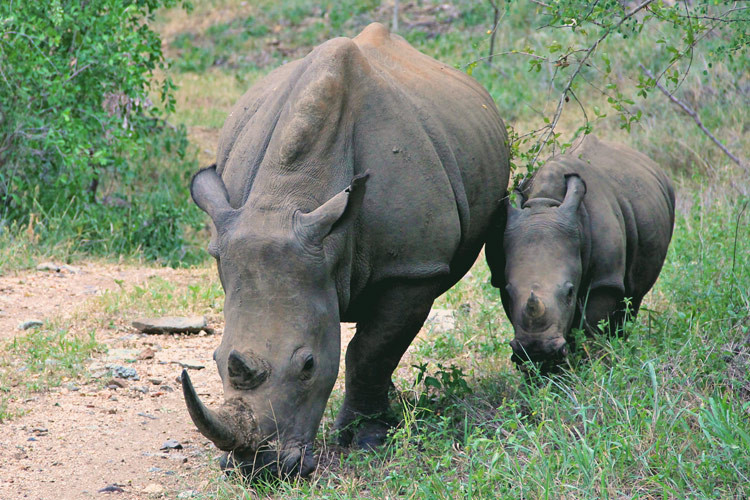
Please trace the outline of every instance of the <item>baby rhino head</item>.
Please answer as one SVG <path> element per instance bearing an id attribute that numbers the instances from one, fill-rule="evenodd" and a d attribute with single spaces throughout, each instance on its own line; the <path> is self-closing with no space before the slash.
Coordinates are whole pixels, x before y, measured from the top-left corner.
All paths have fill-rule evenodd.
<path id="1" fill-rule="evenodd" d="M 504 246 L 506 263 L 505 272 L 506 287 L 504 297 L 515 334 L 511 344 L 514 354 L 513 358 L 518 364 L 527 361 L 558 361 L 568 355 L 567 336 L 575 316 L 576 300 L 582 272 L 581 252 L 582 238 L 578 214 L 578 210 L 585 193 L 585 184 L 576 174 L 566 177 L 566 194 L 562 203 L 548 198 L 532 198 L 524 202 L 521 209 L 509 207 L 508 221 L 504 236 Z"/>

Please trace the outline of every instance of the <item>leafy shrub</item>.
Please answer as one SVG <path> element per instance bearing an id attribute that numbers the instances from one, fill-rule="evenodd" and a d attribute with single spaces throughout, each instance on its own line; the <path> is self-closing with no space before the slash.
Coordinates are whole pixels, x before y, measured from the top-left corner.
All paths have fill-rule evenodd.
<path id="1" fill-rule="evenodd" d="M 159 37 L 146 23 L 158 7 L 176 5 L 180 0 L 94 0 L 87 2 L 56 0 L 48 2 L 3 2 L 0 6 L 0 185 L 0 226 L 24 227 L 61 240 L 82 239 L 76 246 L 123 252 L 143 248 L 148 257 L 171 257 L 180 241 L 182 212 L 187 211 L 184 186 L 166 186 L 161 163 L 147 162 L 153 170 L 148 173 L 142 164 L 147 155 L 161 156 L 165 153 L 183 161 L 186 152 L 185 131 L 167 129 L 163 117 L 174 108 L 173 83 L 167 76 L 157 86 L 153 72 L 166 68 Z M 159 96 L 158 103 L 151 102 L 151 90 Z"/>

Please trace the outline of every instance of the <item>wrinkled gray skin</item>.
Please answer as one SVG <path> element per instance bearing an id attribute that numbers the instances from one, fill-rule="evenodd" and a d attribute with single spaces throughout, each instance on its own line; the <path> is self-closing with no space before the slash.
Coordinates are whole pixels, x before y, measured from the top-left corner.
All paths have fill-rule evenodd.
<path id="1" fill-rule="evenodd" d="M 357 322 L 357 331 L 346 353 L 346 395 L 336 423 L 343 442 L 365 447 L 382 444 L 387 430 L 388 391 L 392 372 L 426 318 L 434 299 L 461 278 L 474 263 L 494 218 L 504 219 L 503 203 L 509 172 L 506 131 L 491 98 L 475 80 L 422 54 L 379 24 L 372 24 L 354 39 L 338 38 L 324 43 L 303 59 L 284 65 L 253 86 L 232 111 L 221 132 L 217 164 L 196 174 L 191 185 L 193 200 L 210 215 L 215 230 L 208 249 L 216 259 L 225 293 L 225 332 L 214 357 L 224 386 L 225 404 L 211 411 L 199 401 L 186 373 L 182 377 L 187 406 L 198 429 L 220 448 L 229 452 L 222 465 L 239 467 L 250 476 L 262 468 L 277 474 L 309 474 L 315 467 L 311 446 L 339 367 L 340 321 Z"/>
<path id="2" fill-rule="evenodd" d="M 511 343 L 516 363 L 528 360 L 548 362 L 553 365 L 568 354 L 571 328 L 582 325 L 588 334 L 593 334 L 600 320 L 609 320 L 609 333 L 615 333 L 625 319 L 625 298 L 631 298 L 630 307 L 633 315 L 637 314 L 643 297 L 656 282 L 666 255 L 674 224 L 674 194 L 670 180 L 651 159 L 625 146 L 602 141 L 588 135 L 583 142 L 568 153 L 551 159 L 526 182 L 522 184 L 518 197 L 519 208 L 509 206 L 503 246 L 495 240 L 489 241 L 486 250 L 495 286 L 501 289 L 503 305 L 514 327 L 515 337 Z"/>

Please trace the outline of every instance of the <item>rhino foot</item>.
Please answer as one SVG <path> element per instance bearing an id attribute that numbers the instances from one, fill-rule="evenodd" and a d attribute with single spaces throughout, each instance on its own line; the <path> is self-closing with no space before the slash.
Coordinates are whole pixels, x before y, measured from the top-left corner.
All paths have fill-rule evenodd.
<path id="1" fill-rule="evenodd" d="M 366 450 L 378 448 L 384 444 L 387 438 L 389 430 L 394 427 L 395 424 L 388 414 L 384 413 L 373 415 L 367 415 L 357 412 L 352 411 L 346 408 L 342 408 L 335 424 L 335 429 L 338 434 L 338 442 L 340 446 L 346 447 L 354 445 L 357 448 Z"/>

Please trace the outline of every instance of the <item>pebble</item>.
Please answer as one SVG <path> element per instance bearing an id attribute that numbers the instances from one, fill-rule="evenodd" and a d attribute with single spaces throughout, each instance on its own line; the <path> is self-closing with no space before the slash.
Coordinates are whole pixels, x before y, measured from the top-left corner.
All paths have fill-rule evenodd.
<path id="1" fill-rule="evenodd" d="M 45 262 L 37 265 L 36 268 L 39 271 L 46 271 L 59 272 L 61 268 L 52 262 Z"/>
<path id="2" fill-rule="evenodd" d="M 160 450 L 181 449 L 183 448 L 182 444 L 178 442 L 179 441 L 173 439 L 169 439 L 163 443 L 160 449 Z"/>
<path id="3" fill-rule="evenodd" d="M 114 485 L 107 485 L 107 486 L 103 488 L 98 490 L 99 493 L 123 493 L 124 491 L 125 490 L 118 485 L 112 484 Z"/>
<path id="4" fill-rule="evenodd" d="M 148 485 L 142 490 L 144 493 L 151 494 L 158 494 L 163 493 L 164 489 L 161 485 L 154 483 Z"/>
<path id="5" fill-rule="evenodd" d="M 167 392 L 173 392 L 174 390 L 171 386 L 167 385 L 161 385 L 159 388 L 160 391 Z"/>
<path id="6" fill-rule="evenodd" d="M 164 382 L 163 381 L 161 378 L 157 378 L 153 377 L 148 379 L 151 384 L 156 385 L 160 385 Z"/>
<path id="7" fill-rule="evenodd" d="M 146 394 L 150 391 L 149 390 L 147 386 L 134 386 L 130 389 L 141 393 Z"/>
<path id="8" fill-rule="evenodd" d="M 18 324 L 17 328 L 20 330 L 26 330 L 32 328 L 37 328 L 43 326 L 43 321 L 36 319 L 31 319 L 22 322 Z"/>
<path id="9" fill-rule="evenodd" d="M 111 370 L 114 377 L 125 379 L 140 380 L 136 370 L 134 368 L 126 367 L 119 365 L 107 365 L 107 368 Z"/>
<path id="10" fill-rule="evenodd" d="M 208 326 L 204 316 L 198 316 L 196 317 L 171 317 L 149 318 L 140 318 L 132 322 L 132 326 L 145 333 L 156 334 L 183 333 L 197 333 Z"/>
<path id="11" fill-rule="evenodd" d="M 142 412 L 140 412 L 136 415 L 151 419 L 157 419 L 159 418 L 155 416 L 148 413 Z"/>
<path id="12" fill-rule="evenodd" d="M 153 349 L 149 348 L 145 348 L 138 354 L 137 359 L 140 360 L 146 360 L 153 359 L 155 355 L 155 353 Z"/>
<path id="13" fill-rule="evenodd" d="M 113 378 L 107 383 L 107 387 L 110 388 L 126 388 L 129 386 L 128 385 L 127 381 L 120 378 Z"/>

